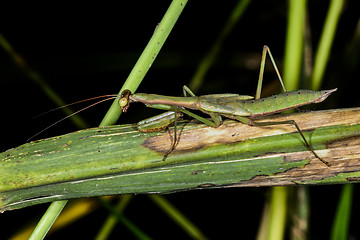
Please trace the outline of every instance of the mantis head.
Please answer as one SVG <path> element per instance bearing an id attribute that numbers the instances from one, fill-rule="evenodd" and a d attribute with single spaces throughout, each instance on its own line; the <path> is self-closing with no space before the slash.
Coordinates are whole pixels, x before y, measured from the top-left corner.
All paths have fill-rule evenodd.
<path id="1" fill-rule="evenodd" d="M 319 103 L 325 100 L 329 95 L 337 90 L 337 88 L 329 90 L 325 90 L 321 91 L 323 93 L 319 98 L 314 101 L 314 103 Z"/>
<path id="2" fill-rule="evenodd" d="M 120 106 L 122 111 L 125 112 L 126 112 L 130 104 L 129 96 L 131 95 L 131 91 L 127 89 L 125 89 L 121 94 L 121 96 L 118 103 L 119 103 L 119 107 Z"/>

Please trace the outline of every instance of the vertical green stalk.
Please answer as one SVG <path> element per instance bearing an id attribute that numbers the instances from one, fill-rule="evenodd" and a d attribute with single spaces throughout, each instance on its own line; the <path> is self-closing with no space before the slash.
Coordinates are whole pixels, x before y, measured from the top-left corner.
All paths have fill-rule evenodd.
<path id="1" fill-rule="evenodd" d="M 312 78 L 312 90 L 316 90 L 320 89 L 321 84 L 330 53 L 331 48 L 335 34 L 340 15 L 344 4 L 344 0 L 332 0 L 329 8 L 325 23 L 319 44 L 316 54 L 314 65 L 314 70 Z"/>
<path id="2" fill-rule="evenodd" d="M 297 90 L 299 87 L 300 71 L 301 71 L 303 56 L 303 36 L 305 23 L 306 11 L 306 0 L 290 0 L 289 3 L 288 20 L 286 40 L 285 50 L 284 65 L 284 83 L 287 91 Z"/>
<path id="3" fill-rule="evenodd" d="M 351 210 L 353 194 L 353 185 L 349 184 L 343 186 L 335 217 L 331 233 L 331 240 L 344 240 L 349 239 L 349 229 L 351 214 Z"/>
<path id="4" fill-rule="evenodd" d="M 269 201 L 265 201 L 259 226 L 257 233 L 256 240 L 266 240 L 267 238 L 268 231 L 270 218 L 269 219 L 270 211 L 270 206 Z"/>
<path id="5" fill-rule="evenodd" d="M 269 226 L 269 230 L 267 235 L 267 239 L 270 240 L 280 240 L 284 238 L 284 231 L 286 223 L 287 203 L 287 198 L 288 192 L 286 187 L 273 187 L 272 189 L 271 200 L 270 213 Z"/>
<path id="6" fill-rule="evenodd" d="M 68 201 L 69 200 L 64 200 L 62 201 L 57 201 L 52 203 L 47 210 L 43 216 L 40 220 L 36 227 L 29 238 L 29 240 L 39 240 L 44 238 L 51 227 L 65 206 Z"/>
<path id="7" fill-rule="evenodd" d="M 131 72 L 119 93 L 121 93 L 124 89 L 128 89 L 133 92 L 136 90 L 157 56 L 171 31 L 179 17 L 187 2 L 187 0 L 173 0 L 163 18 L 157 27 L 154 33 L 140 57 Z M 39 222 L 31 235 L 30 239 L 43 239 L 57 217 L 68 201 L 58 201 L 52 203 L 42 218 Z M 116 99 L 100 124 L 100 126 L 113 125 L 117 120 L 121 113 L 121 112 Z"/>
<path id="8" fill-rule="evenodd" d="M 312 78 L 312 89 L 316 90 L 320 89 L 323 78 L 333 42 L 341 13 L 344 4 L 344 0 L 332 0 L 329 8 L 322 34 L 320 40 L 318 48 L 316 53 L 314 65 L 314 70 Z M 351 212 L 351 208 L 353 193 L 353 185 L 344 185 L 342 191 L 338 205 L 336 215 L 334 219 L 333 227 L 331 233 L 331 239 L 348 239 L 349 224 L 350 220 Z"/>
<path id="9" fill-rule="evenodd" d="M 64 106 L 65 102 L 62 99 L 56 92 L 42 77 L 42 76 L 33 69 L 28 65 L 23 57 L 17 52 L 15 50 L 0 32 L 0 45 L 9 55 L 12 59 L 25 73 L 28 78 L 36 83 L 49 98 L 58 106 Z M 88 124 L 82 119 L 80 115 L 75 115 L 69 119 L 79 128 L 87 128 Z M 68 116 L 74 113 L 69 107 L 65 107 L 61 110 Z"/>
<path id="10" fill-rule="evenodd" d="M 302 65 L 303 55 L 303 37 L 306 13 L 306 0 L 289 0 L 288 21 L 285 48 L 284 71 L 283 70 L 284 84 L 287 91 L 295 90 L 299 88 L 300 73 Z M 272 189 L 270 205 L 269 223 L 268 230 L 267 239 L 283 239 L 286 226 L 287 205 L 288 191 L 289 189 L 285 187 L 277 187 Z"/>
<path id="11" fill-rule="evenodd" d="M 288 91 L 299 89 L 300 85 L 300 78 L 302 69 L 304 44 L 304 32 L 306 20 L 306 12 L 307 0 L 290 0 L 289 3 L 288 19 L 287 32 L 285 46 L 284 69 L 284 83 L 287 90 Z M 305 209 L 309 207 L 305 202 L 296 201 L 296 206 L 293 206 L 293 208 L 298 209 Z M 300 189 L 295 189 L 295 192 L 290 190 L 287 186 L 283 191 L 287 193 L 287 195 L 297 195 L 296 192 Z M 282 231 L 284 232 L 286 227 L 284 222 Z M 288 207 L 284 210 L 289 212 Z M 286 214 L 282 217 L 286 218 Z M 288 199 L 283 199 L 284 202 Z M 276 195 L 276 192 L 272 193 Z M 278 198 L 281 198 L 281 194 Z"/>
<path id="12" fill-rule="evenodd" d="M 289 234 L 290 232 L 290 239 L 295 240 L 302 240 L 307 238 L 308 234 L 309 225 L 310 207 L 309 188 L 306 186 L 299 186 L 295 188 L 291 188 L 291 195 L 289 199 L 290 210 L 291 216 L 289 216 L 291 224 Z"/>

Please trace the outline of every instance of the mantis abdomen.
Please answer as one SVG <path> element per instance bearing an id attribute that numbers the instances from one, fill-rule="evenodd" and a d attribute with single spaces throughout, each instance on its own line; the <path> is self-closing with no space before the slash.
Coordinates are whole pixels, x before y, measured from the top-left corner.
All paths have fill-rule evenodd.
<path id="1" fill-rule="evenodd" d="M 251 100 L 243 101 L 243 107 L 251 113 L 251 117 L 272 114 L 277 112 L 281 112 L 285 110 L 303 106 L 312 103 L 318 103 L 323 101 L 333 92 L 337 89 L 332 89 L 330 90 L 317 91 L 307 90 L 300 90 L 289 92 L 282 93 L 280 94 L 265 98 L 261 98 L 257 100 Z"/>
<path id="2" fill-rule="evenodd" d="M 284 93 L 268 97 L 255 100 L 246 100 L 235 102 L 230 103 L 231 107 L 242 108 L 250 114 L 242 116 L 253 117 L 271 114 L 298 107 L 312 103 L 317 103 L 321 102 L 327 98 L 332 92 L 336 91 L 336 89 L 332 89 L 330 90 L 317 91 L 307 90 L 298 90 Z"/>

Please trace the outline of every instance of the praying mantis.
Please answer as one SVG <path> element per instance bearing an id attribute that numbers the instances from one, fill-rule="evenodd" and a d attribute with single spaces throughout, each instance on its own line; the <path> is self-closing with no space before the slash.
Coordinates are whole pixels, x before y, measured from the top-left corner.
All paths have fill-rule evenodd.
<path id="1" fill-rule="evenodd" d="M 168 111 L 159 115 L 140 121 L 137 125 L 139 132 L 154 132 L 163 130 L 173 123 L 175 124 L 174 139 L 171 147 L 163 157 L 163 162 L 167 157 L 175 148 L 178 141 L 176 127 L 178 118 L 185 114 L 198 120 L 209 126 L 216 128 L 222 124 L 222 117 L 230 118 L 251 126 L 263 126 L 287 124 L 294 125 L 310 152 L 324 164 L 330 167 L 330 163 L 322 159 L 313 149 L 306 139 L 298 125 L 294 120 L 290 120 L 275 122 L 256 122 L 254 118 L 273 114 L 313 103 L 319 103 L 325 100 L 329 95 L 337 90 L 337 88 L 328 90 L 317 91 L 307 90 L 298 90 L 287 92 L 284 85 L 280 74 L 269 48 L 265 44 L 262 54 L 259 77 L 255 98 L 252 96 L 228 93 L 224 94 L 213 94 L 197 96 L 186 86 L 183 86 L 184 97 L 179 97 L 142 93 L 136 93 L 132 94 L 130 90 L 126 89 L 119 95 L 105 95 L 83 100 L 60 107 L 61 108 L 75 104 L 99 98 L 108 97 L 104 99 L 73 113 L 49 126 L 28 139 L 29 140 L 58 123 L 80 112 L 93 106 L 108 100 L 119 98 L 118 103 L 123 112 L 127 111 L 131 103 L 140 102 L 149 107 Z M 265 61 L 268 54 L 276 72 L 284 93 L 279 94 L 264 98 L 260 97 L 261 93 Z M 211 121 L 187 110 L 198 110 L 210 116 Z"/>
<path id="2" fill-rule="evenodd" d="M 142 121 L 138 123 L 138 130 L 144 132 L 160 131 L 175 122 L 174 140 L 171 149 L 164 155 L 163 160 L 174 150 L 177 142 L 176 131 L 176 124 L 177 120 L 182 114 L 186 114 L 212 127 L 217 127 L 221 125 L 222 121 L 222 117 L 230 118 L 251 126 L 262 126 L 286 124 L 290 124 L 294 125 L 307 147 L 312 153 L 317 158 L 326 165 L 331 166 L 328 162 L 319 157 L 310 145 L 306 139 L 298 125 L 294 120 L 290 120 L 277 122 L 256 122 L 253 118 L 273 114 L 313 103 L 318 103 L 324 101 L 329 95 L 337 90 L 337 88 L 323 91 L 301 90 L 286 92 L 282 79 L 269 48 L 264 45 L 262 56 L 258 84 L 255 98 L 247 95 L 229 94 L 213 94 L 197 96 L 186 86 L 183 87 L 185 97 L 177 97 L 143 93 L 132 93 L 127 89 L 122 92 L 119 101 L 119 105 L 124 113 L 127 111 L 131 103 L 140 102 L 149 107 L 169 111 L 167 112 Z M 260 98 L 264 71 L 265 61 L 267 52 L 271 60 L 283 89 L 284 93 L 265 98 Z M 198 110 L 209 115 L 212 121 L 197 115 L 187 110 Z"/>

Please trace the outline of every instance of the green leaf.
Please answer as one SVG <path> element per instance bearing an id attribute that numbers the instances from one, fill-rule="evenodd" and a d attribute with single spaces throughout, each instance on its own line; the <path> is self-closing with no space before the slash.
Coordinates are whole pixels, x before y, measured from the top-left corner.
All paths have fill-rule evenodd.
<path id="1" fill-rule="evenodd" d="M 307 149 L 296 129 L 291 125 L 256 127 L 228 120 L 220 127 L 214 128 L 199 124 L 186 122 L 178 126 L 180 133 L 180 140 L 174 151 L 162 162 L 163 155 L 170 149 L 173 132 L 149 133 L 139 133 L 134 125 L 123 125 L 89 129 L 26 144 L 2 153 L 0 157 L 0 211 L 19 208 L 56 200 L 130 193 L 165 193 L 195 189 L 222 187 L 289 185 L 298 184 L 324 184 L 358 182 L 360 173 L 354 166 L 360 157 L 358 143 L 360 132 L 360 108 L 311 112 L 268 117 L 261 121 L 278 121 L 286 119 L 295 120 L 314 149 L 323 159 L 331 163 L 331 167 L 326 166 Z"/>

